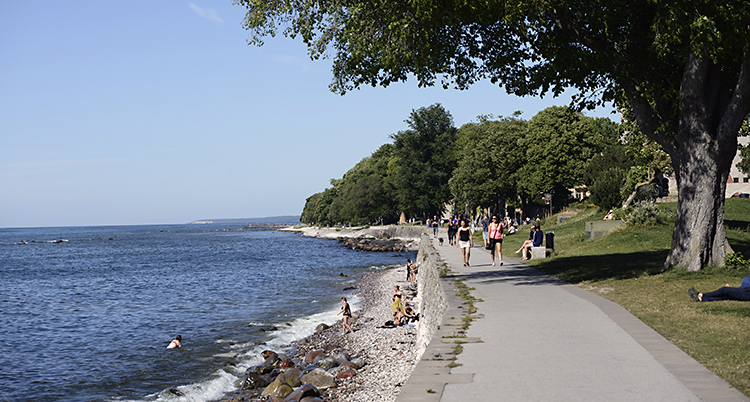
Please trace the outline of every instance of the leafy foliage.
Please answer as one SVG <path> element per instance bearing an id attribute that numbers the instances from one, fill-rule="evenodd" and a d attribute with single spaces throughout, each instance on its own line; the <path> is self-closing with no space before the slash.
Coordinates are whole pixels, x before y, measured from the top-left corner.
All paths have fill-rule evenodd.
<path id="1" fill-rule="evenodd" d="M 612 168 L 597 176 L 596 180 L 589 188 L 591 195 L 590 201 L 601 208 L 607 210 L 620 206 L 622 202 L 622 198 L 620 194 L 620 190 L 625 181 L 625 174 L 624 170 L 616 168 Z"/>

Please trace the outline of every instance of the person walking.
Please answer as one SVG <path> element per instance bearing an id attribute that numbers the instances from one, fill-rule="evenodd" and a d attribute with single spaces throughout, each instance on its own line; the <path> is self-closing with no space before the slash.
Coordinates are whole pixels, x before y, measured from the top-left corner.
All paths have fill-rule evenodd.
<path id="1" fill-rule="evenodd" d="M 346 298 L 345 296 L 341 298 L 342 303 L 342 307 L 340 312 L 337 315 L 343 314 L 342 335 L 346 334 L 346 328 L 352 333 L 354 332 L 350 325 L 349 326 L 348 321 L 352 316 L 351 310 Z"/>
<path id="2" fill-rule="evenodd" d="M 503 267 L 502 254 L 502 241 L 504 236 L 502 223 L 499 220 L 497 216 L 492 216 L 492 222 L 489 226 L 489 231 L 490 251 L 492 259 L 492 266 L 495 266 L 495 253 L 497 253 L 499 265 Z"/>
<path id="3" fill-rule="evenodd" d="M 458 230 L 458 247 L 461 248 L 462 253 L 463 265 L 466 266 L 470 266 L 469 262 L 470 258 L 470 248 L 474 246 L 473 241 L 471 234 L 471 229 L 467 227 L 467 223 L 466 220 L 461 220 L 461 226 Z"/>

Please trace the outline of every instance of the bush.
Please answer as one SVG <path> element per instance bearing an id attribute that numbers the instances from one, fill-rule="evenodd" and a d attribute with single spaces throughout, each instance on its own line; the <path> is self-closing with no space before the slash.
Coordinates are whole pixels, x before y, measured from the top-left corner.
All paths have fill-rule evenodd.
<path id="1" fill-rule="evenodd" d="M 724 262 L 725 266 L 729 268 L 736 269 L 745 268 L 750 266 L 750 260 L 744 258 L 742 254 L 738 252 L 733 252 L 735 253 L 731 253 L 725 257 Z"/>
<path id="2" fill-rule="evenodd" d="M 633 205 L 624 209 L 621 214 L 627 225 L 632 226 L 653 226 L 666 223 L 668 219 L 668 214 L 661 212 L 658 208 L 655 203 L 646 201 L 640 201 Z"/>

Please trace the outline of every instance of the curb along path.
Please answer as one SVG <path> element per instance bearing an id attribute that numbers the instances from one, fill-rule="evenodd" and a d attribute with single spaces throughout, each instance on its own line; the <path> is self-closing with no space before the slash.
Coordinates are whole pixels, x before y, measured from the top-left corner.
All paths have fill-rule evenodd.
<path id="1" fill-rule="evenodd" d="M 621 401 L 625 402 L 662 401 L 735 401 L 750 402 L 748 398 L 712 373 L 617 304 L 521 264 L 518 258 L 504 255 L 504 267 L 491 266 L 490 254 L 480 247 L 472 248 L 471 267 L 462 267 L 460 249 L 446 244 L 432 248 L 453 273 L 440 279 L 448 306 L 441 324 L 399 395 L 397 402 L 427 401 L 460 402 L 475 400 L 542 401 Z M 466 311 L 464 300 L 457 295 L 455 280 L 462 280 L 478 300 L 478 312 L 468 330 L 464 330 Z"/>

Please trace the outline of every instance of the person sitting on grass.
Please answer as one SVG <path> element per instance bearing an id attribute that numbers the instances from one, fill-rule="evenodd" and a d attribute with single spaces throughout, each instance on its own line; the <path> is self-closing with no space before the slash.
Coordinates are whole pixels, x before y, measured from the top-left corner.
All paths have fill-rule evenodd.
<path id="1" fill-rule="evenodd" d="M 542 245 L 543 237 L 542 232 L 539 225 L 532 227 L 529 239 L 524 242 L 520 249 L 515 252 L 519 253 L 523 252 L 523 256 L 522 260 L 526 260 L 530 259 L 531 255 L 531 247 L 539 247 Z"/>
<path id="2" fill-rule="evenodd" d="M 712 292 L 706 293 L 698 293 L 692 286 L 688 291 L 689 295 L 694 302 L 705 302 L 725 300 L 750 301 L 750 276 L 746 276 L 743 280 L 739 288 L 732 287 L 728 284 Z"/>

